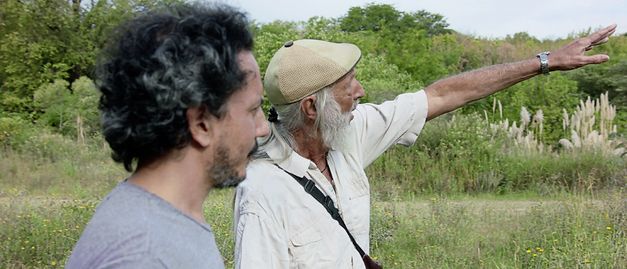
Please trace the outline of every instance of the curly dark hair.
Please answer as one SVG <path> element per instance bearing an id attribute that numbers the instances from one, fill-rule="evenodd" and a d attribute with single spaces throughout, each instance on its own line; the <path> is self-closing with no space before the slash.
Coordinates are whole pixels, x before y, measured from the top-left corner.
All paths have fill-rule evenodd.
<path id="1" fill-rule="evenodd" d="M 237 59 L 238 52 L 252 50 L 253 40 L 246 15 L 234 8 L 223 4 L 204 5 L 196 3 L 172 6 L 146 13 L 121 25 L 114 33 L 114 38 L 104 50 L 96 70 L 96 84 L 102 94 L 99 105 L 103 134 L 113 151 L 112 158 L 117 162 L 123 163 L 126 170 L 133 171 L 133 161 L 141 162 L 155 159 L 174 149 L 186 146 L 191 140 L 186 114 L 187 108 L 205 106 L 209 112 L 219 118 L 224 114 L 224 104 L 233 93 L 244 86 L 246 73 L 240 69 Z"/>

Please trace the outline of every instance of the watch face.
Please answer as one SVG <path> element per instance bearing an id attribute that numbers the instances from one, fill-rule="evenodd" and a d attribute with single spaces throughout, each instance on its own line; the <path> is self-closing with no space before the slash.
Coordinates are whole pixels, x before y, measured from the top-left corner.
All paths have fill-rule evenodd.
<path id="1" fill-rule="evenodd" d="M 551 53 L 547 51 L 548 52 L 543 52 L 538 54 L 537 57 L 539 58 L 541 66 L 540 65 L 540 69 L 541 73 L 546 74 L 550 73 L 549 72 L 548 59 L 548 55 Z"/>

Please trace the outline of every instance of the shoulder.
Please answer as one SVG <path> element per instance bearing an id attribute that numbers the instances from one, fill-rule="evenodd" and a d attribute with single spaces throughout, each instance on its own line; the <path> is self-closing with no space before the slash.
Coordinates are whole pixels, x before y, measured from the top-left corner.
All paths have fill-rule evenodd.
<path id="1" fill-rule="evenodd" d="M 254 160 L 248 165 L 246 173 L 246 179 L 238 185 L 237 190 L 238 195 L 248 197 L 254 196 L 257 197 L 262 196 L 260 197 L 279 195 L 284 190 L 285 178 L 289 176 L 268 160 Z"/>
<path id="2" fill-rule="evenodd" d="M 275 165 L 272 161 L 265 159 L 261 159 L 252 161 L 247 167 L 246 172 L 246 178 L 237 188 L 250 188 L 263 189 L 268 191 L 277 186 L 269 186 L 269 184 L 281 184 L 284 180 L 285 177 L 290 177 L 286 173 Z"/>
<path id="3" fill-rule="evenodd" d="M 251 162 L 247 168 L 246 180 L 239 184 L 236 190 L 235 203 L 236 213 L 251 213 L 259 215 L 273 215 L 284 210 L 285 201 L 289 200 L 293 192 L 292 183 L 298 184 L 294 179 L 276 166 L 270 160 L 256 160 Z"/>
<path id="4" fill-rule="evenodd" d="M 149 265 L 155 262 L 166 264 L 176 264 L 183 259 L 187 262 L 202 261 L 212 258 L 217 261 L 221 261 L 219 254 L 208 253 L 208 251 L 217 252 L 213 235 L 208 228 L 204 228 L 200 225 L 176 210 L 164 201 L 130 184 L 121 183 L 101 203 L 77 243 L 68 262 L 68 268 L 98 268 L 98 266 L 107 264 L 136 265 L 135 268 L 152 268 L 152 266 L 138 266 Z"/>
<path id="5" fill-rule="evenodd" d="M 119 215 L 110 214 L 116 210 L 106 204 L 101 205 L 85 228 L 79 240 L 76 244 L 68 261 L 68 268 L 96 268 L 100 265 L 113 262 L 130 257 L 144 257 L 149 251 L 149 232 L 145 229 L 140 229 L 142 224 L 137 221 L 137 216 L 133 217 L 124 210 L 120 210 Z"/>

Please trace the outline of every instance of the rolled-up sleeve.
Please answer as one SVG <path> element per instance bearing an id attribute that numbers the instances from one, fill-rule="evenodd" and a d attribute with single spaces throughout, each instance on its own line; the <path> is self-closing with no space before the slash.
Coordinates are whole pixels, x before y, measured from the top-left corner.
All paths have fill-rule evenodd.
<path id="1" fill-rule="evenodd" d="M 387 101 L 379 105 L 371 104 L 367 104 L 359 105 L 354 113 L 355 117 L 352 123 L 356 135 L 357 143 L 356 147 L 360 150 L 362 163 L 364 168 L 370 164 L 386 150 L 394 144 L 400 144 L 406 146 L 412 145 L 423 128 L 426 121 L 428 108 L 426 93 L 422 90 L 417 92 L 402 94 L 392 101 Z"/>

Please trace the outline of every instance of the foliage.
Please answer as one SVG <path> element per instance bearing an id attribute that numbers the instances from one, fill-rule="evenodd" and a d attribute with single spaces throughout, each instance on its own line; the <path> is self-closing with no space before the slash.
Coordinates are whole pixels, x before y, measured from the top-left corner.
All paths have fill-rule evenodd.
<path id="1" fill-rule="evenodd" d="M 577 83 L 560 73 L 553 73 L 549 76 L 541 76 L 522 82 L 504 90 L 488 98 L 480 100 L 468 106 L 461 108 L 461 113 L 478 113 L 483 114 L 484 111 L 488 112 L 490 118 L 507 118 L 511 122 L 520 120 L 520 108 L 525 107 L 533 113 L 538 110 L 542 110 L 545 119 L 544 124 L 546 131 L 541 139 L 550 145 L 556 145 L 558 140 L 564 136 L 564 132 L 562 129 L 562 121 L 563 109 L 567 108 L 570 109 L 575 107 L 583 96 L 577 89 Z M 502 104 L 503 112 L 501 116 L 495 109 L 493 105 L 496 99 Z"/>
<path id="2" fill-rule="evenodd" d="M 275 52 L 289 40 L 294 40 L 299 38 L 299 34 L 296 29 L 297 25 L 291 22 L 286 22 L 276 21 L 271 23 L 253 26 L 253 31 L 255 34 L 255 57 L 259 65 L 262 77 L 265 75 L 265 70 Z"/>
<path id="3" fill-rule="evenodd" d="M 17 147 L 26 143 L 32 135 L 35 135 L 36 131 L 34 127 L 29 122 L 22 118 L 18 116 L 0 115 L 0 144 L 4 150 Z"/>
<path id="4" fill-rule="evenodd" d="M 80 0 L 21 1 L 15 0 L 0 1 L 0 17 L 3 21 L 0 25 L 0 101 L 3 105 L 2 110 L 16 112 L 32 112 L 32 108 L 29 104 L 34 92 L 42 85 L 58 79 L 65 80 L 70 84 L 82 76 L 89 76 L 99 50 L 106 41 L 109 34 L 116 24 L 147 9 L 175 1 L 169 0 L 154 1 L 144 0 L 103 0 L 93 1 L 89 4 L 82 4 Z"/>
<path id="5" fill-rule="evenodd" d="M 554 49 L 563 45 L 573 38 L 587 34 L 590 30 L 562 39 L 541 41 L 524 32 L 516 33 L 505 38 L 494 40 L 462 35 L 451 30 L 443 16 L 423 10 L 412 12 L 403 12 L 388 4 L 368 4 L 362 7 L 351 7 L 344 16 L 337 18 L 313 17 L 304 22 L 289 22 L 253 23 L 251 28 L 255 35 L 255 53 L 262 75 L 274 52 L 287 41 L 302 38 L 313 38 L 339 42 L 350 42 L 359 46 L 364 56 L 358 68 L 360 78 L 368 93 L 368 100 L 377 101 L 390 98 L 396 93 L 425 86 L 440 78 L 488 65 L 519 60 L 530 57 L 539 51 Z M 100 48 L 107 42 L 107 37 L 118 23 L 155 7 L 179 0 L 101 0 L 84 3 L 80 0 L 26 1 L 8 0 L 0 2 L 0 111 L 17 114 L 27 122 L 47 125 L 63 135 L 80 136 L 75 122 L 79 114 L 85 125 L 87 134 L 97 130 L 95 108 L 68 106 L 40 99 L 44 91 L 54 91 L 57 95 L 53 99 L 65 104 L 73 104 L 75 81 L 90 76 Z M 587 67 L 560 75 L 556 72 L 547 78 L 540 78 L 520 84 L 496 96 L 505 106 L 505 117 L 514 121 L 519 104 L 525 103 L 531 109 L 542 109 L 549 120 L 546 124 L 559 124 L 556 118 L 562 107 L 571 106 L 574 99 L 587 95 L 597 98 L 601 92 L 609 91 L 610 101 L 618 107 L 617 123 L 620 132 L 624 132 L 627 120 L 625 105 L 627 37 L 615 36 L 605 45 L 592 51 L 605 52 L 612 56 L 609 63 Z M 464 113 L 489 111 L 491 101 L 487 100 L 464 109 Z M 545 139 L 551 141 L 557 139 L 558 134 L 548 133 Z"/>
<path id="6" fill-rule="evenodd" d="M 360 81 L 363 87 L 367 89 L 366 96 L 362 98 L 361 102 L 372 102 L 379 103 L 388 100 L 394 99 L 398 94 L 415 91 L 423 87 L 421 83 L 414 80 L 408 73 L 401 70 L 395 65 L 388 63 L 383 56 L 363 55 L 357 67 L 357 77 Z"/>
<path id="7" fill-rule="evenodd" d="M 91 80 L 85 77 L 81 77 L 73 83 L 71 87 L 72 91 L 68 91 L 69 86 L 66 80 L 56 80 L 52 83 L 42 85 L 34 94 L 34 103 L 37 108 L 43 112 L 39 119 L 40 123 L 54 128 L 59 133 L 76 137 L 78 141 L 84 141 L 86 135 L 96 136 L 98 129 L 97 92 Z"/>
<path id="8" fill-rule="evenodd" d="M 469 115 L 460 115 L 439 118 L 426 125 L 415 145 L 409 148 L 397 147 L 388 150 L 367 169 L 375 195 L 383 199 L 392 198 L 397 195 L 412 196 L 427 193 L 449 194 L 461 192 L 468 193 L 506 193 L 530 190 L 540 193 L 549 193 L 563 191 L 595 190 L 620 186 L 625 183 L 625 169 L 627 162 L 623 157 L 602 151 L 556 152 L 545 146 L 545 151 L 535 151 L 516 144 L 506 132 L 493 132 L 488 121 L 477 113 Z"/>
<path id="9" fill-rule="evenodd" d="M 391 31 L 395 33 L 399 33 L 411 29 L 418 29 L 425 30 L 429 36 L 433 36 L 441 34 L 449 33 L 448 24 L 442 15 L 429 12 L 425 10 L 420 10 L 416 12 L 407 13 L 396 10 L 392 5 L 384 4 L 376 4 L 372 3 L 362 7 L 351 7 L 348 11 L 347 15 L 341 18 L 340 23 L 340 30 L 349 32 L 370 31 L 376 32 L 383 31 Z"/>

